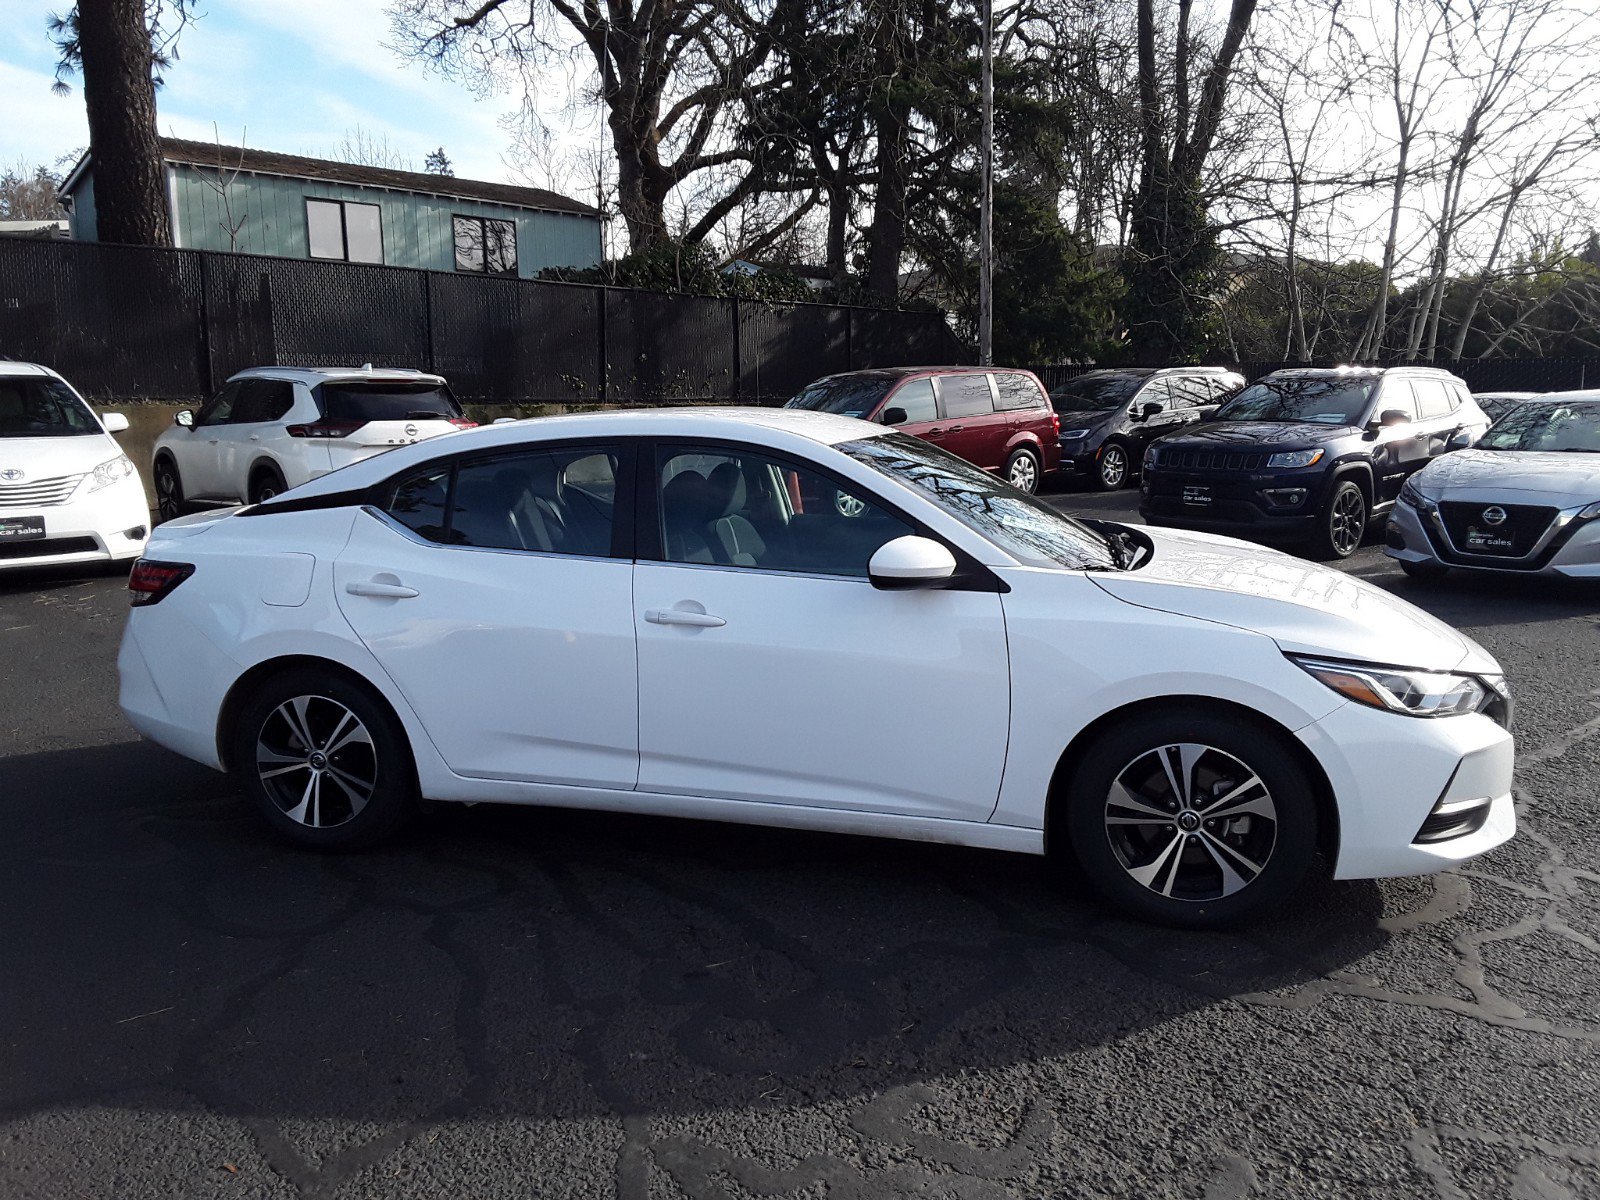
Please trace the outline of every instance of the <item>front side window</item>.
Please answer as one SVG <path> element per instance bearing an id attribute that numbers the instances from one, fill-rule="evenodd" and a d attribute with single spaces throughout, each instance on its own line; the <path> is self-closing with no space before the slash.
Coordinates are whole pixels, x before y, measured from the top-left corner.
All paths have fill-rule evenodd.
<path id="1" fill-rule="evenodd" d="M 1401 380 L 1393 380 L 1380 391 L 1378 402 L 1378 414 L 1393 411 L 1402 412 L 1410 422 L 1417 420 L 1419 408 L 1417 392 L 1414 384 Z"/>
<path id="2" fill-rule="evenodd" d="M 709 447 L 664 450 L 659 474 L 658 503 L 663 554 L 665 562 L 734 567 L 795 573 L 866 578 L 871 556 L 887 541 L 916 532 L 910 525 L 860 492 L 808 467 L 756 453 Z"/>
<path id="3" fill-rule="evenodd" d="M 1119 570 L 1131 554 L 1107 533 L 1075 519 L 1021 491 L 997 477 L 922 440 L 898 433 L 837 445 L 837 449 L 923 495 L 958 520 L 1026 565 L 1095 570 Z"/>
<path id="4" fill-rule="evenodd" d="M 1196 377 L 1185 378 L 1181 377 L 1174 377 L 1170 381 L 1175 407 L 1187 409 L 1211 404 L 1211 391 L 1205 379 Z"/>
<path id="5" fill-rule="evenodd" d="M 0 377 L 0 438 L 23 438 L 101 433 L 100 425 L 83 401 L 64 382 L 46 377 Z"/>
<path id="6" fill-rule="evenodd" d="M 942 375 L 937 383 L 945 418 L 991 415 L 994 407 L 989 378 L 986 374 Z"/>
<path id="7" fill-rule="evenodd" d="M 196 426 L 205 426 L 225 424 L 230 422 L 234 408 L 240 397 L 247 380 L 235 380 L 227 383 L 202 407 L 195 420 Z"/>
<path id="8" fill-rule="evenodd" d="M 1163 411 L 1172 407 L 1173 399 L 1172 383 L 1167 379 L 1159 378 L 1152 381 L 1139 391 L 1132 407 L 1135 413 L 1142 413 L 1147 404 L 1158 404 Z"/>
<path id="9" fill-rule="evenodd" d="M 452 219 L 456 271 L 515 276 L 517 272 L 517 251 L 516 226 L 514 221 L 479 217 L 457 216 Z"/>
<path id="10" fill-rule="evenodd" d="M 1496 451 L 1531 451 L 1600 453 L 1600 402 L 1588 401 L 1558 403 L 1537 401 L 1522 404 L 1501 418 L 1476 444 L 1475 448 Z"/>
<path id="11" fill-rule="evenodd" d="M 371 263 L 384 262 L 380 206 L 373 204 L 307 198 L 305 202 L 309 253 L 312 258 Z"/>
<path id="12" fill-rule="evenodd" d="M 548 450 L 526 450 L 492 458 L 427 469 L 397 484 L 387 511 L 396 520 L 430 541 L 452 546 L 602 557 L 613 554 L 614 509 L 620 460 L 615 450 L 565 447 Z"/>
<path id="13" fill-rule="evenodd" d="M 1248 386 L 1217 412 L 1216 419 L 1222 421 L 1246 421 L 1265 420 L 1318 423 L 1334 425 L 1359 425 L 1377 385 L 1377 377 L 1343 377 L 1288 375 L 1261 380 Z"/>
<path id="14" fill-rule="evenodd" d="M 930 378 L 920 378 L 908 382 L 893 393 L 884 407 L 886 413 L 892 409 L 898 409 L 905 414 L 895 424 L 928 423 L 938 419 L 933 383 Z"/>

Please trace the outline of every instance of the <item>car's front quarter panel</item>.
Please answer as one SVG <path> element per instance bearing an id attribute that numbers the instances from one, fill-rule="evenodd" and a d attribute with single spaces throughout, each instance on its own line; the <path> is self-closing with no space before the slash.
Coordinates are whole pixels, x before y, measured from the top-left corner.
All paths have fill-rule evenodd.
<path id="1" fill-rule="evenodd" d="M 349 507 L 244 517 L 228 516 L 164 536 L 159 527 L 145 553 L 150 560 L 194 564 L 195 572 L 157 603 L 131 610 L 119 661 L 122 709 L 132 724 L 153 741 L 215 768 L 223 766 L 218 725 L 224 703 L 235 683 L 252 669 L 280 659 L 306 657 L 334 662 L 368 681 L 394 709 L 411 740 L 423 788 L 449 775 L 409 706 L 342 616 L 333 593 L 333 564 L 348 538 L 357 511 Z"/>
<path id="2" fill-rule="evenodd" d="M 1066 748 L 1080 732 L 1105 714 L 1140 703 L 1182 697 L 1201 704 L 1216 700 L 1244 706 L 1293 733 L 1346 702 L 1287 660 L 1272 638 L 1239 628 L 1139 606 L 1112 597 L 1084 574 L 1016 567 L 996 571 L 1012 589 L 1002 596 L 1012 670 L 1012 734 L 995 823 L 1042 829 L 1051 780 Z"/>

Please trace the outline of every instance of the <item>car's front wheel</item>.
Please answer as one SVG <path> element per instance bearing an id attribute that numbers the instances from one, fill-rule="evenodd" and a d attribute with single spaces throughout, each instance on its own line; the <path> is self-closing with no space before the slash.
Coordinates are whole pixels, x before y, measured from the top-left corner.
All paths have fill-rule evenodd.
<path id="1" fill-rule="evenodd" d="M 1096 463 L 1093 480 L 1100 491 L 1115 491 L 1120 489 L 1127 483 L 1131 473 L 1131 458 L 1128 449 L 1120 443 L 1108 442 L 1103 447 Z"/>
<path id="2" fill-rule="evenodd" d="M 1004 469 L 1005 476 L 1012 485 L 1029 494 L 1037 493 L 1040 482 L 1041 469 L 1039 457 L 1031 449 L 1019 448 L 1010 455 Z"/>
<path id="3" fill-rule="evenodd" d="M 157 461 L 154 471 L 154 485 L 156 491 L 158 524 L 178 518 L 184 512 L 184 498 L 181 480 L 175 465 L 170 459 L 164 458 Z"/>
<path id="4" fill-rule="evenodd" d="M 232 731 L 230 762 L 253 806 L 273 829 L 293 842 L 313 848 L 341 849 L 376 843 L 398 832 L 416 806 L 415 768 L 404 732 L 388 706 L 366 688 L 331 670 L 304 668 L 272 676 L 244 702 Z"/>
<path id="5" fill-rule="evenodd" d="M 1360 485 L 1352 480 L 1346 479 L 1335 483 L 1328 499 L 1319 515 L 1313 548 L 1319 557 L 1330 559 L 1345 559 L 1358 549 L 1366 532 L 1369 514 L 1366 496 Z"/>
<path id="6" fill-rule="evenodd" d="M 1098 738 L 1079 763 L 1064 797 L 1067 835 L 1081 869 L 1105 896 L 1120 907 L 1143 918 L 1188 929 L 1228 925 L 1257 914 L 1280 902 L 1300 881 L 1317 851 L 1317 809 L 1312 783 L 1291 752 L 1268 730 L 1185 707 L 1150 711 Z"/>

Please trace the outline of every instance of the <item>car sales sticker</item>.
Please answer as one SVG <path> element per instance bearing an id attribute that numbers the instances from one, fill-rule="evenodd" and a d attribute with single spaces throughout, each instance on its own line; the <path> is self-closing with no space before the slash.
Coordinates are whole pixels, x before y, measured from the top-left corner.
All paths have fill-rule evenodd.
<path id="1" fill-rule="evenodd" d="M 1211 489 L 1207 486 L 1184 486 L 1182 494 L 1183 503 L 1198 505 L 1208 505 L 1212 502 Z"/>

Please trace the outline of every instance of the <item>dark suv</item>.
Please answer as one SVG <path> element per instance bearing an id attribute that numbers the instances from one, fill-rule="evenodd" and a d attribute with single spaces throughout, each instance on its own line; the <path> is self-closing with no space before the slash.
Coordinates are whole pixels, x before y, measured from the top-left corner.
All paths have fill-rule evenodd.
<path id="1" fill-rule="evenodd" d="M 1210 424 L 1155 440 L 1144 457 L 1140 512 L 1148 523 L 1275 540 L 1306 542 L 1322 557 L 1344 558 L 1356 550 L 1371 518 L 1388 512 L 1408 476 L 1445 451 L 1472 444 L 1490 424 L 1460 379 L 1438 368 L 1343 368 L 1279 370 L 1251 384 L 1218 411 Z"/>
<path id="2" fill-rule="evenodd" d="M 1043 475 L 1057 469 L 1059 422 L 1039 379 L 1029 371 L 1000 368 L 940 367 L 908 367 L 865 370 L 825 377 L 809 385 L 787 403 L 785 407 L 837 413 L 895 426 L 904 432 L 929 441 L 985 469 L 1001 474 L 1022 491 L 1036 493 Z"/>
<path id="3" fill-rule="evenodd" d="M 1115 491 L 1131 481 L 1137 473 L 1148 443 L 1185 425 L 1204 420 L 1246 384 L 1242 375 L 1222 367 L 1184 367 L 1180 368 L 1129 368 L 1091 371 L 1067 381 L 1051 393 L 1051 401 L 1061 421 L 1061 471 L 1086 478 L 1100 490 Z"/>

